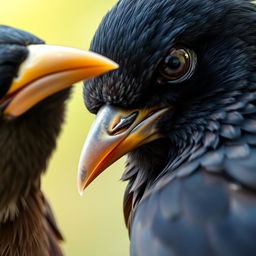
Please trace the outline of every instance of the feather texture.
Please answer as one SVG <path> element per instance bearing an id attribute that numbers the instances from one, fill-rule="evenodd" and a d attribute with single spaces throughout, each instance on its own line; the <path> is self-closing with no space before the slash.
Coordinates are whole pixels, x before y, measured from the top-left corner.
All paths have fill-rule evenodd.
<path id="1" fill-rule="evenodd" d="M 256 232 L 256 65 L 256 33 L 256 6 L 249 1 L 239 0 L 204 1 L 194 0 L 169 1 L 165 0 L 120 0 L 104 18 L 95 35 L 91 45 L 92 50 L 109 57 L 119 63 L 119 69 L 85 83 L 84 96 L 87 108 L 95 114 L 103 104 L 110 104 L 126 109 L 148 108 L 163 106 L 171 106 L 170 111 L 157 121 L 157 131 L 163 138 L 140 147 L 128 153 L 127 166 L 121 179 L 129 181 L 124 198 L 124 215 L 130 234 L 132 256 L 198 256 L 255 255 L 256 247 L 254 239 Z M 175 46 L 182 46 L 193 50 L 197 56 L 197 68 L 190 78 L 180 83 L 164 78 L 161 74 L 161 64 Z"/>

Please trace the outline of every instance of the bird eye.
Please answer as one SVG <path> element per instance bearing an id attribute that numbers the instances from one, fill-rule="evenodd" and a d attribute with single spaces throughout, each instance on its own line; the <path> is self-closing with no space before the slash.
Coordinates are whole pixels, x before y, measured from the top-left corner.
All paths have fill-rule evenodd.
<path id="1" fill-rule="evenodd" d="M 197 62 L 197 57 L 194 51 L 184 47 L 175 47 L 171 48 L 168 54 L 161 63 L 159 69 L 159 71 L 162 77 L 168 80 L 168 82 L 173 83 L 180 83 L 186 80 L 192 76 L 195 70 Z"/>

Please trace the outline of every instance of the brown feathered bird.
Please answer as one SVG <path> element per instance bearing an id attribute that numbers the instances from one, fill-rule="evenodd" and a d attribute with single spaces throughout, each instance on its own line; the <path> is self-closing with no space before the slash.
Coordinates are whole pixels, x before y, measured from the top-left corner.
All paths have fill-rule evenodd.
<path id="1" fill-rule="evenodd" d="M 0 105 L 1 109 L 0 128 L 0 256 L 57 256 L 62 254 L 58 244 L 62 237 L 57 227 L 50 208 L 40 189 L 40 176 L 46 168 L 48 160 L 56 144 L 56 139 L 60 131 L 64 116 L 65 108 L 65 103 L 70 94 L 70 85 L 80 80 L 89 78 L 112 69 L 116 68 L 116 64 L 101 56 L 93 53 L 70 48 L 44 45 L 42 40 L 26 32 L 5 26 L 0 26 Z"/>

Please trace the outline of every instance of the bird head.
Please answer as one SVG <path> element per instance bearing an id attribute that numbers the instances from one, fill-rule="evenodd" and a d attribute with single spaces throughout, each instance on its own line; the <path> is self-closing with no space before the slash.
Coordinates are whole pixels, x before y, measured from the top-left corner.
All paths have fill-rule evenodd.
<path id="1" fill-rule="evenodd" d="M 121 156 L 128 153 L 127 168 L 122 179 L 132 180 L 130 191 L 135 191 L 143 185 L 152 183 L 166 171 L 174 171 L 186 161 L 192 161 L 206 152 L 215 149 L 221 144 L 237 138 L 241 132 L 240 121 L 255 111 L 255 86 L 256 48 L 255 43 L 256 7 L 248 1 L 228 1 L 170 0 L 121 0 L 105 16 L 97 31 L 91 44 L 91 50 L 109 57 L 119 63 L 119 69 L 86 82 L 84 86 L 84 97 L 87 108 L 97 116 L 83 149 L 79 165 L 78 178 L 78 187 L 81 192 L 98 175 Z"/>
<path id="2" fill-rule="evenodd" d="M 68 97 L 70 93 L 70 86 L 74 83 L 108 71 L 117 67 L 115 63 L 95 53 L 65 47 L 45 45 L 44 42 L 35 36 L 24 31 L 5 26 L 0 26 L 0 156 L 0 192 L 1 196 L 0 201 L 0 216 L 1 211 L 8 201 L 14 201 L 22 194 L 30 189 L 30 185 L 34 182 L 38 182 L 39 175 L 45 168 L 48 159 L 56 143 L 56 138 L 59 133 L 64 116 L 65 101 Z"/>

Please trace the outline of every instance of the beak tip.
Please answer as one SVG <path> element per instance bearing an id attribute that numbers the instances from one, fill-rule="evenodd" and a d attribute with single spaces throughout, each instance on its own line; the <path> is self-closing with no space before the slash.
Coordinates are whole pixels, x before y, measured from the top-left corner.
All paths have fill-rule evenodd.
<path id="1" fill-rule="evenodd" d="M 114 62 L 114 69 L 118 69 L 119 68 L 119 64 L 118 64 Z"/>
<path id="2" fill-rule="evenodd" d="M 109 65 L 107 67 L 107 71 L 110 71 L 115 70 L 119 68 L 119 65 L 115 62 L 111 60 L 109 60 Z"/>
<path id="3" fill-rule="evenodd" d="M 79 196 L 83 196 L 84 190 L 83 183 L 80 181 L 78 181 L 77 185 L 78 193 L 81 195 Z"/>
<path id="4" fill-rule="evenodd" d="M 79 168 L 78 173 L 77 180 L 77 184 L 78 192 L 82 197 L 85 187 L 85 182 L 87 175 L 87 173 L 85 169 L 83 168 Z"/>

